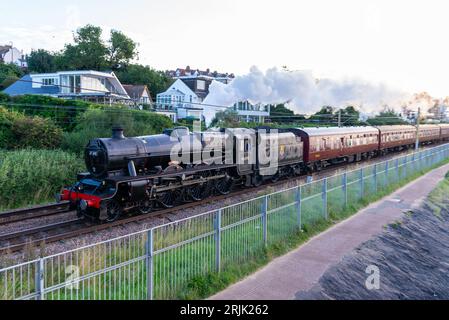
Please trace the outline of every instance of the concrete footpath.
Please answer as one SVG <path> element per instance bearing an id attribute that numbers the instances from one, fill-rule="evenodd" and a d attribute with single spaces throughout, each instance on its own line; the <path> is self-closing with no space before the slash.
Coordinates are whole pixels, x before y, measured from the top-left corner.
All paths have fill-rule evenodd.
<path id="1" fill-rule="evenodd" d="M 372 204 L 346 220 L 337 224 L 326 231 L 314 237 L 297 249 L 281 257 L 277 258 L 255 273 L 210 298 L 217 300 L 225 299 L 234 300 L 283 300 L 294 299 L 297 292 L 311 289 L 330 266 L 338 262 L 346 255 L 373 236 L 382 232 L 384 226 L 401 218 L 404 213 L 420 206 L 422 202 L 443 178 L 449 170 L 449 163 L 432 171 L 398 190 L 392 194 Z"/>

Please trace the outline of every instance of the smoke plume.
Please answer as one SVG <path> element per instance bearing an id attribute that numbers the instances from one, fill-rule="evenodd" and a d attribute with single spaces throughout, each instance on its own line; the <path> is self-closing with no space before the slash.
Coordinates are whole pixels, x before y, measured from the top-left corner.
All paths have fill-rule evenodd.
<path id="1" fill-rule="evenodd" d="M 248 74 L 241 76 L 237 76 L 229 85 L 214 81 L 209 88 L 209 94 L 203 103 L 212 105 L 231 106 L 237 101 L 246 100 L 255 103 L 262 103 L 271 104 L 288 102 L 289 108 L 300 114 L 309 114 L 317 111 L 323 106 L 344 107 L 350 105 L 360 108 L 363 112 L 370 113 L 381 110 L 387 105 L 401 107 L 402 102 L 409 100 L 408 94 L 393 90 L 382 84 L 373 84 L 359 80 L 351 79 L 336 81 L 329 79 L 316 79 L 309 71 L 289 71 L 273 68 L 264 72 L 253 66 Z"/>

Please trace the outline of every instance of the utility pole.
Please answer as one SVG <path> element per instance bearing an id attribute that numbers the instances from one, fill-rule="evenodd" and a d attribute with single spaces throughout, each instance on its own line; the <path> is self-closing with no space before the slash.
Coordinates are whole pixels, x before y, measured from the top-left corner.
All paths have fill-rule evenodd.
<path id="1" fill-rule="evenodd" d="M 338 114 L 338 127 L 341 127 L 341 109 L 339 109 Z"/>
<path id="2" fill-rule="evenodd" d="M 420 121 L 421 109 L 422 108 L 418 107 L 418 111 L 416 121 L 417 133 L 415 147 L 416 152 L 419 148 L 419 141 L 420 125 Z"/>

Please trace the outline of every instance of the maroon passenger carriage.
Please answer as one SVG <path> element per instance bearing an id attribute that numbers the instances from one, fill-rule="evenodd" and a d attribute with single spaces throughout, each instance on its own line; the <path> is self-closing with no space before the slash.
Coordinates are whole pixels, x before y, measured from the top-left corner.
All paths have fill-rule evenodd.
<path id="1" fill-rule="evenodd" d="M 449 124 L 439 124 L 440 130 L 440 138 L 442 141 L 446 141 L 449 140 Z"/>
<path id="2" fill-rule="evenodd" d="M 432 125 L 428 124 L 430 125 L 420 125 L 419 130 L 419 140 L 421 144 L 429 144 L 434 142 L 440 140 L 441 129 L 440 125 Z"/>
<path id="3" fill-rule="evenodd" d="M 304 161 L 309 171 L 315 170 L 319 170 L 329 165 L 344 162 L 351 162 L 358 161 L 369 158 L 376 155 L 379 145 L 379 130 L 374 127 L 353 127 L 331 128 L 303 128 L 299 130 L 302 139 L 304 144 Z"/>
<path id="4" fill-rule="evenodd" d="M 398 151 L 409 148 L 414 147 L 416 142 L 416 138 L 417 128 L 411 125 L 395 125 L 391 126 L 379 126 L 375 127 L 379 130 L 379 154 L 383 155 L 391 151 Z"/>

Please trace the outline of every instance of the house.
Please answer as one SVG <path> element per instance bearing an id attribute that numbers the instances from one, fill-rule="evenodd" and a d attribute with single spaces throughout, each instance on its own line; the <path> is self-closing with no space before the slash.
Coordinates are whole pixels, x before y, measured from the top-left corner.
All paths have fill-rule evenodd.
<path id="1" fill-rule="evenodd" d="M 175 70 L 165 72 L 168 76 L 174 79 L 181 79 L 202 101 L 209 93 L 209 87 L 213 80 L 218 81 L 227 84 L 231 82 L 234 78 L 234 74 L 223 73 L 219 73 L 216 71 L 212 72 L 208 69 L 204 71 L 198 69 L 194 70 L 188 66 L 183 69 L 179 68 Z"/>
<path id="2" fill-rule="evenodd" d="M 19 67 L 23 68 L 27 68 L 26 56 L 23 53 L 23 51 L 20 51 L 16 48 L 11 45 L 0 45 L 0 62 L 2 62 L 6 64 L 10 64 L 11 63 L 16 65 Z"/>
<path id="3" fill-rule="evenodd" d="M 252 122 L 261 124 L 265 122 L 265 118 L 270 116 L 270 113 L 272 105 L 268 104 L 257 103 L 253 103 L 248 100 L 242 100 L 231 105 L 227 107 L 220 107 L 212 105 L 207 105 L 207 104 L 203 106 L 203 116 L 207 125 L 210 125 L 214 118 L 217 112 L 223 112 L 227 110 L 231 110 L 235 111 L 238 115 L 240 122 L 245 122 L 249 123 Z"/>
<path id="4" fill-rule="evenodd" d="M 123 86 L 128 95 L 133 103 L 138 106 L 146 105 L 150 105 L 152 104 L 152 100 L 150 92 L 147 86 L 145 85 L 126 85 L 124 84 Z"/>
<path id="5" fill-rule="evenodd" d="M 241 122 L 246 122 L 265 123 L 265 118 L 270 116 L 271 105 L 267 104 L 257 103 L 252 103 L 248 100 L 243 101 L 236 102 L 231 108 L 238 113 L 240 123 Z"/>
<path id="6" fill-rule="evenodd" d="M 130 103 L 130 97 L 118 79 L 113 72 L 101 72 L 89 70 L 91 71 L 66 71 L 53 73 L 39 74 L 30 74 L 23 77 L 4 90 L 5 93 L 11 96 L 26 95 L 24 94 L 44 95 L 66 99 L 78 99 L 100 103 Z"/>
<path id="7" fill-rule="evenodd" d="M 178 79 L 164 92 L 157 94 L 155 110 L 157 112 L 166 112 L 168 111 L 176 113 L 176 119 L 172 120 L 175 122 L 179 119 L 183 119 L 188 118 L 202 120 L 202 113 L 203 109 L 201 105 L 202 99 L 194 92 L 180 79 Z"/>
<path id="8" fill-rule="evenodd" d="M 175 70 L 166 71 L 166 75 L 174 79 L 179 79 L 199 77 L 204 77 L 208 78 L 228 84 L 230 82 L 235 78 L 234 74 L 224 73 L 219 73 L 216 71 L 212 72 L 208 69 L 204 71 L 197 69 L 191 69 L 189 65 L 185 68 L 178 68 Z"/>

